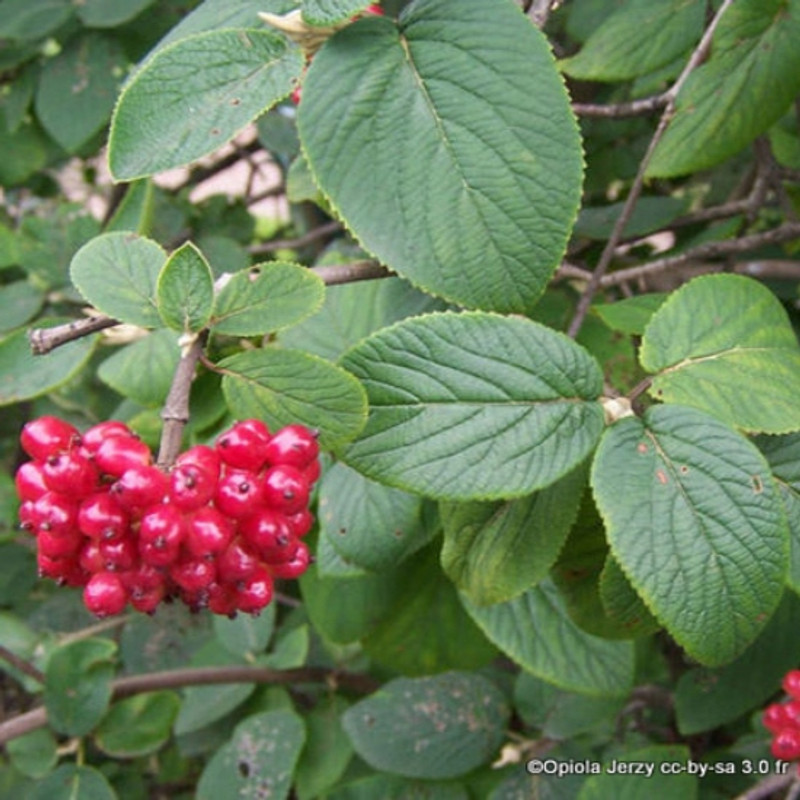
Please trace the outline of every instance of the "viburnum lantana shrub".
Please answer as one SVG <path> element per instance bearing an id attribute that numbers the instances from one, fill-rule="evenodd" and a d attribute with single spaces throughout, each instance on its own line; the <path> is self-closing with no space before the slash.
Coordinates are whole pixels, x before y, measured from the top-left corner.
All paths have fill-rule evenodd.
<path id="1" fill-rule="evenodd" d="M 384 0 L 143 0 L 37 4 L 0 0 L 0 439 L 5 472 L 0 484 L 0 666 L 3 670 L 0 783 L 11 797 L 471 798 L 765 795 L 794 781 L 800 746 L 795 710 L 800 649 L 800 349 L 797 341 L 800 231 L 800 0 L 563 0 Z"/>

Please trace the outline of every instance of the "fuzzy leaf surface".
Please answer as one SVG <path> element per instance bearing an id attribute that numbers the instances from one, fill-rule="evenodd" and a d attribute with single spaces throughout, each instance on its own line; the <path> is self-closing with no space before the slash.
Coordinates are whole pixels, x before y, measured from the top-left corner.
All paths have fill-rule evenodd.
<path id="1" fill-rule="evenodd" d="M 209 264 L 199 250 L 191 242 L 187 242 L 171 254 L 161 270 L 157 281 L 156 296 L 159 314 L 167 326 L 179 332 L 198 332 L 206 325 L 211 316 L 214 303 L 213 277 Z"/>

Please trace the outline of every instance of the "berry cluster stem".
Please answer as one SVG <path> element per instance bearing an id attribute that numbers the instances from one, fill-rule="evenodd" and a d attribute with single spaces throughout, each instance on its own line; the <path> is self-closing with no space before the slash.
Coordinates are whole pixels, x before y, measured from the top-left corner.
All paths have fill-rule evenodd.
<path id="1" fill-rule="evenodd" d="M 183 429 L 189 419 L 189 402 L 191 387 L 197 365 L 203 353 L 208 336 L 208 331 L 202 331 L 182 355 L 175 372 L 169 393 L 161 412 L 161 418 L 164 423 L 156 465 L 165 470 L 173 465 L 181 449 Z"/>

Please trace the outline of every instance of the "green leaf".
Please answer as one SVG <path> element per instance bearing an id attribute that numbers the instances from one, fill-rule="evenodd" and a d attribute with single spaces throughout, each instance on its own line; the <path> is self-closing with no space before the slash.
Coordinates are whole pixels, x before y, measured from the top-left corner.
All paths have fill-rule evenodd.
<path id="1" fill-rule="evenodd" d="M 430 548 L 406 563 L 402 589 L 396 591 L 392 609 L 364 639 L 364 648 L 374 661 L 404 675 L 425 675 L 452 669 L 477 669 L 487 665 L 498 653 L 465 612 L 452 583 L 442 574 L 435 552 Z"/>
<path id="2" fill-rule="evenodd" d="M 626 80 L 649 73 L 671 62 L 690 50 L 700 38 L 704 24 L 705 6 L 701 0 L 630 0 L 607 18 L 591 35 L 576 55 L 561 61 L 559 66 L 571 77 L 584 80 L 607 81 Z"/>
<path id="3" fill-rule="evenodd" d="M 582 178 L 582 160 L 577 127 L 546 38 L 524 18 L 511 0 L 495 0 L 488 15 L 485 0 L 416 0 L 404 9 L 398 22 L 382 17 L 367 17 L 341 30 L 315 55 L 304 82 L 298 122 L 301 139 L 317 183 L 367 251 L 424 290 L 466 306 L 502 311 L 529 312 L 560 262 L 578 207 Z"/>
<path id="4" fill-rule="evenodd" d="M 598 316 L 613 330 L 628 334 L 641 336 L 644 332 L 653 315 L 661 306 L 668 297 L 666 293 L 649 293 L 604 304 L 596 304 L 591 307 L 593 312 Z"/>
<path id="5" fill-rule="evenodd" d="M 577 795 L 577 800 L 606 800 L 612 797 L 616 800 L 648 800 L 653 797 L 664 798 L 680 798 L 684 800 L 696 800 L 698 793 L 698 776 L 687 772 L 662 771 L 658 765 L 686 765 L 691 762 L 691 754 L 688 747 L 680 745 L 652 745 L 641 749 L 625 751 L 615 758 L 605 761 L 603 771 L 588 778 Z M 635 772 L 642 764 L 647 769 L 651 764 L 653 772 L 649 775 Z M 626 773 L 623 768 L 631 762 L 631 772 Z"/>
<path id="6" fill-rule="evenodd" d="M 24 775 L 34 778 L 42 778 L 52 771 L 58 762 L 57 743 L 53 733 L 48 729 L 38 729 L 9 741 L 5 745 L 12 765 Z"/>
<path id="7" fill-rule="evenodd" d="M 370 4 L 365 0 L 302 0 L 302 16 L 304 21 L 310 25 L 319 26 L 328 26 L 347 21 L 352 17 L 366 8 Z"/>
<path id="8" fill-rule="evenodd" d="M 91 767 L 71 764 L 63 764 L 36 784 L 33 791 L 26 795 L 26 800 L 117 800 L 117 795 L 103 774 L 99 771 Z"/>
<path id="9" fill-rule="evenodd" d="M 512 601 L 485 607 L 476 606 L 462 596 L 465 608 L 491 641 L 527 671 L 563 689 L 593 695 L 613 695 L 627 693 L 633 683 L 634 651 L 631 643 L 607 641 L 585 633 L 570 620 L 558 591 L 548 578 Z"/>
<path id="10" fill-rule="evenodd" d="M 425 315 L 382 330 L 348 351 L 341 364 L 363 382 L 369 398 L 370 411 L 367 425 L 355 442 L 342 454 L 345 462 L 375 480 L 440 499 L 465 500 L 521 496 L 553 483 L 580 463 L 596 445 L 603 427 L 603 411 L 597 399 L 602 390 L 602 375 L 596 361 L 583 349 L 561 334 L 529 320 L 476 312 Z"/>
<path id="11" fill-rule="evenodd" d="M 196 333 L 206 326 L 212 314 L 214 302 L 214 281 L 210 267 L 201 252 L 190 241 L 171 254 L 162 268 L 157 280 L 156 295 L 158 311 L 166 325 L 180 332 Z"/>
<path id="12" fill-rule="evenodd" d="M 796 47 L 800 34 L 800 3 L 796 0 L 745 0 L 731 5 L 722 17 L 712 40 L 709 59 L 693 71 L 678 95 L 675 115 L 655 151 L 647 169 L 647 177 L 667 177 L 686 174 L 713 166 L 739 151 L 781 118 L 800 89 L 800 50 Z"/>
<path id="13" fill-rule="evenodd" d="M 178 713 L 181 701 L 176 693 L 168 691 L 144 693 L 127 698 L 114 704 L 104 718 L 95 733 L 95 742 L 104 753 L 115 758 L 136 758 L 158 751 L 171 736 L 173 723 Z"/>
<path id="14" fill-rule="evenodd" d="M 0 334 L 10 331 L 24 324 L 34 316 L 44 303 L 45 297 L 44 293 L 26 280 L 17 280 L 0 287 L 0 305 L 4 312 L 0 322 Z"/>
<path id="15" fill-rule="evenodd" d="M 642 600 L 636 592 L 617 561 L 609 554 L 600 575 L 599 588 L 600 599 L 604 610 L 610 619 L 621 626 L 632 636 L 640 636 L 655 632 L 661 627 L 651 614 Z"/>
<path id="16" fill-rule="evenodd" d="M 109 144 L 110 169 L 116 180 L 129 180 L 187 164 L 215 150 L 291 90 L 292 80 L 300 76 L 303 61 L 300 50 L 276 34 L 262 30 L 228 29 L 192 35 L 160 50 L 142 66 L 123 90 L 113 116 Z"/>
<path id="17" fill-rule="evenodd" d="M 103 361 L 97 372 L 99 378 L 105 383 L 119 393 L 147 407 L 158 407 L 163 405 L 169 391 L 177 364 L 181 358 L 176 333 L 164 329 L 155 331 L 117 351 Z"/>
<path id="18" fill-rule="evenodd" d="M 104 313 L 127 323 L 147 327 L 160 327 L 162 323 L 158 312 L 155 298 L 158 275 L 167 258 L 163 249 L 153 241 L 129 232 L 106 233 L 91 240 L 76 253 L 71 263 L 70 274 L 72 281 L 87 301 Z"/>
<path id="19" fill-rule="evenodd" d="M 46 36 L 54 32 L 72 16 L 73 10 L 71 0 L 39 0 L 35 3 L 31 3 L 26 0 L 4 0 L 0 5 L 0 38 L 24 41 L 32 41 Z"/>
<path id="20" fill-rule="evenodd" d="M 426 543 L 431 535 L 423 522 L 421 498 L 371 481 L 339 461 L 325 472 L 319 490 L 319 520 L 321 535 L 327 538 L 338 553 L 348 562 L 368 570 L 381 571 L 399 563 Z"/>
<path id="21" fill-rule="evenodd" d="M 443 570 L 462 592 L 476 605 L 486 605 L 510 600 L 546 577 L 576 519 L 586 473 L 579 468 L 551 486 L 520 500 L 490 503 L 444 504 L 441 508 L 444 537 L 441 558 Z"/>
<path id="22" fill-rule="evenodd" d="M 225 371 L 222 386 L 229 407 L 235 416 L 242 418 L 252 417 L 262 419 L 272 428 L 278 428 L 288 424 L 297 423 L 320 431 L 320 442 L 324 448 L 333 447 L 353 438 L 363 426 L 366 414 L 366 400 L 363 388 L 350 374 L 320 358 L 296 351 L 276 349 L 263 349 L 243 352 L 222 360 L 218 366 Z"/>
<path id="23" fill-rule="evenodd" d="M 50 726 L 57 732 L 71 736 L 82 736 L 90 732 L 104 716 L 109 706 L 112 692 L 111 682 L 114 672 L 114 667 L 111 661 L 116 651 L 115 643 L 107 639 L 92 638 L 72 642 L 55 649 L 47 662 L 44 701 Z"/>
<path id="24" fill-rule="evenodd" d="M 642 366 L 654 375 L 650 394 L 667 402 L 684 404 L 705 410 L 729 424 L 751 431 L 777 433 L 800 429 L 800 348 L 785 310 L 771 291 L 755 280 L 742 276 L 719 274 L 696 278 L 674 292 L 654 315 L 645 331 L 640 354 Z"/>
<path id="25" fill-rule="evenodd" d="M 51 137 L 69 153 L 74 153 L 106 124 L 113 109 L 123 71 L 127 64 L 127 58 L 121 44 L 115 39 L 96 33 L 91 33 L 73 40 L 56 57 L 45 61 L 36 95 L 35 105 L 38 118 Z"/>
<path id="26" fill-rule="evenodd" d="M 92 28 L 110 28 L 118 26 L 136 17 L 145 9 L 152 5 L 156 0 L 83 0 L 76 10 L 79 17 L 85 26 Z"/>
<path id="27" fill-rule="evenodd" d="M 0 340 L 0 406 L 12 404 L 48 393 L 65 383 L 80 371 L 88 360 L 97 341 L 97 336 L 85 337 L 62 346 L 45 355 L 33 356 L 26 330 L 20 329 Z M 41 318 L 36 321 L 39 328 L 49 328 L 72 321 L 65 318 Z"/>
<path id="28" fill-rule="evenodd" d="M 270 668 L 281 670 L 298 668 L 304 665 L 308 659 L 310 643 L 310 633 L 308 624 L 303 624 L 289 630 L 285 629 L 279 633 L 270 653 L 260 658 L 258 663 Z"/>
<path id="29" fill-rule="evenodd" d="M 628 417 L 614 424 L 603 436 L 592 467 L 592 485 L 597 506 L 605 522 L 611 550 L 640 596 L 669 633 L 700 663 L 715 666 L 735 659 L 758 635 L 779 603 L 788 566 L 788 538 L 785 517 L 766 460 L 750 442 L 707 414 L 685 407 L 652 406 L 642 419 Z"/>
<path id="30" fill-rule="evenodd" d="M 695 668 L 680 676 L 675 694 L 675 710 L 680 734 L 687 736 L 713 729 L 731 722 L 754 708 L 762 706 L 775 692 L 784 674 L 800 662 L 800 639 L 792 634 L 800 625 L 800 599 L 787 591 L 777 611 L 757 639 L 732 663 L 718 669 Z"/>
<path id="31" fill-rule="evenodd" d="M 375 769 L 409 777 L 441 779 L 462 775 L 493 759 L 504 738 L 510 711 L 502 694 L 493 683 L 480 675 L 460 672 L 449 672 L 437 676 L 412 679 L 401 678 L 390 681 L 371 696 L 353 705 L 343 716 L 343 726 L 359 755 Z"/>
<path id="32" fill-rule="evenodd" d="M 686 212 L 690 205 L 689 199 L 681 197 L 643 197 L 638 200 L 633 212 L 623 231 L 623 235 L 627 238 L 640 237 L 665 228 L 674 220 Z M 574 227 L 574 235 L 600 240 L 608 240 L 625 204 L 621 202 L 603 206 L 582 208 Z"/>
<path id="33" fill-rule="evenodd" d="M 146 178 L 134 181 L 127 185 L 125 195 L 104 229 L 106 233 L 122 231 L 130 231 L 144 236 L 148 235 L 152 227 L 155 201 L 155 188 L 153 182 Z"/>
<path id="34" fill-rule="evenodd" d="M 46 136 L 42 133 L 40 128 L 30 123 L 23 123 L 13 132 L 8 132 L 0 112 L 0 151 L 5 155 L 0 161 L 0 183 L 7 187 L 17 185 L 27 180 L 31 175 L 44 167 L 48 158 L 48 142 Z"/>
<path id="35" fill-rule="evenodd" d="M 787 516 L 790 536 L 790 566 L 787 584 L 793 591 L 800 594 L 800 432 L 781 436 L 757 436 L 753 441 L 765 456 L 778 486 Z"/>
<path id="36" fill-rule="evenodd" d="M 215 333 L 237 336 L 261 335 L 294 325 L 316 312 L 324 301 L 325 286 L 322 280 L 308 269 L 300 265 L 286 262 L 267 262 L 235 273 L 220 291 L 210 325 Z"/>
<path id="37" fill-rule="evenodd" d="M 215 636 L 227 651 L 235 656 L 251 659 L 265 650 L 273 634 L 275 623 L 275 604 L 270 604 L 259 616 L 238 615 L 234 620 L 214 615 L 213 624 Z"/>
<path id="38" fill-rule="evenodd" d="M 453 782 L 413 780 L 383 773 L 379 773 L 355 780 L 338 787 L 327 796 L 328 800 L 372 800 L 379 797 L 383 800 L 469 800 L 470 796 L 461 785 Z"/>
<path id="39" fill-rule="evenodd" d="M 204 769 L 197 787 L 196 800 L 215 800 L 226 797 L 268 797 L 272 800 L 284 800 L 290 791 L 294 769 L 305 741 L 305 731 L 302 719 L 289 710 L 274 710 L 250 716 L 237 726 L 230 742 L 216 752 Z"/>

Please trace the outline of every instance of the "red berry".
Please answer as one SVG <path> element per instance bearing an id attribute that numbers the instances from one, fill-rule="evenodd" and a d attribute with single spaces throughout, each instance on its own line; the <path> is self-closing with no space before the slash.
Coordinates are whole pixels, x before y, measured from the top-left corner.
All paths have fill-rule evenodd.
<path id="1" fill-rule="evenodd" d="M 219 453 L 212 447 L 205 445 L 195 445 L 177 457 L 175 465 L 180 466 L 186 464 L 194 464 L 200 467 L 207 473 L 213 476 L 215 480 L 219 477 L 220 467 L 221 463 Z"/>
<path id="2" fill-rule="evenodd" d="M 317 458 L 319 454 L 319 447 L 316 435 L 308 429 L 300 425 L 289 425 L 277 431 L 270 440 L 266 448 L 266 460 L 270 465 L 287 464 L 303 470 L 310 466 Z"/>
<path id="3" fill-rule="evenodd" d="M 37 546 L 38 552 L 42 555 L 52 559 L 60 559 L 72 556 L 76 556 L 80 551 L 84 541 L 82 535 L 77 531 L 60 535 L 56 535 L 46 530 L 41 530 L 37 537 Z"/>
<path id="4" fill-rule="evenodd" d="M 256 475 L 250 472 L 229 471 L 218 483 L 214 497 L 214 504 L 221 513 L 233 519 L 242 519 L 254 513 L 263 502 L 264 498 L 261 484 Z"/>
<path id="5" fill-rule="evenodd" d="M 96 424 L 83 433 L 81 437 L 81 445 L 84 450 L 91 454 L 95 453 L 104 440 L 116 436 L 134 436 L 126 424 L 120 421 L 114 420 L 110 420 Z"/>
<path id="6" fill-rule="evenodd" d="M 378 15 L 383 16 L 385 13 L 379 4 L 370 4 L 365 10 L 364 14 L 371 15 Z"/>
<path id="7" fill-rule="evenodd" d="M 263 424 L 253 420 L 236 423 L 216 440 L 216 448 L 222 460 L 228 465 L 237 469 L 257 471 L 263 466 L 266 459 L 265 452 L 269 442 L 269 432 Z"/>
<path id="8" fill-rule="evenodd" d="M 243 581 L 241 586 L 236 589 L 236 604 L 238 609 L 244 612 L 254 614 L 258 613 L 269 604 L 273 596 L 273 580 L 271 574 L 262 566 L 258 566 L 248 578 Z"/>
<path id="9" fill-rule="evenodd" d="M 782 682 L 782 686 L 785 692 L 791 696 L 794 700 L 800 700 L 800 669 L 795 669 L 786 673 Z"/>
<path id="10" fill-rule="evenodd" d="M 182 589 L 191 593 L 196 593 L 208 588 L 216 580 L 216 568 L 214 562 L 204 559 L 193 559 L 191 560 L 184 560 L 172 565 L 169 572 L 171 579 Z"/>
<path id="11" fill-rule="evenodd" d="M 789 761 L 800 758 L 800 731 L 793 728 L 787 728 L 780 731 L 775 735 L 771 744 L 771 751 L 774 756 L 779 759 Z"/>
<path id="12" fill-rule="evenodd" d="M 75 501 L 87 496 L 96 489 L 99 483 L 99 475 L 95 466 L 88 458 L 76 451 L 71 451 L 50 455 L 42 466 L 45 481 L 51 490 L 71 496 Z"/>
<path id="13" fill-rule="evenodd" d="M 163 587 L 149 589 L 138 589 L 131 591 L 129 600 L 132 606 L 137 610 L 143 613 L 152 614 L 165 597 L 165 591 Z"/>
<path id="14" fill-rule="evenodd" d="M 275 578 L 291 579 L 296 578 L 303 574 L 307 569 L 311 559 L 308 547 L 302 542 L 298 542 L 298 548 L 294 556 L 289 562 L 270 564 L 270 570 Z"/>
<path id="15" fill-rule="evenodd" d="M 139 550 L 143 561 L 153 566 L 169 566 L 177 559 L 184 536 L 184 520 L 178 509 L 168 505 L 161 505 L 150 509 L 142 516 L 139 529 Z"/>
<path id="16" fill-rule="evenodd" d="M 185 547 L 192 556 L 197 558 L 213 556 L 226 548 L 234 538 L 235 528 L 233 521 L 211 506 L 200 509 L 187 519 L 185 539 Z"/>
<path id="17" fill-rule="evenodd" d="M 105 562 L 100 550 L 99 543 L 95 541 L 85 541 L 79 555 L 79 561 L 81 568 L 87 572 L 93 574 L 105 570 Z"/>
<path id="18" fill-rule="evenodd" d="M 84 590 L 84 602 L 88 610 L 98 616 L 102 617 L 117 614 L 123 611 L 128 599 L 128 594 L 120 577 L 113 572 L 100 572 L 90 578 Z"/>
<path id="19" fill-rule="evenodd" d="M 71 448 L 80 440 L 80 435 L 77 429 L 67 422 L 52 416 L 43 416 L 29 422 L 23 427 L 20 438 L 21 445 L 27 454 L 33 458 L 42 461 L 46 460 L 49 456 L 58 454 Z"/>
<path id="20" fill-rule="evenodd" d="M 207 471 L 197 464 L 185 463 L 175 467 L 170 476 L 169 501 L 182 511 L 193 511 L 206 505 L 214 496 L 217 485 L 217 476 Z"/>
<path id="21" fill-rule="evenodd" d="M 299 546 L 299 540 L 292 535 L 289 525 L 284 516 L 270 509 L 261 509 L 246 520 L 242 522 L 240 528 L 242 536 L 257 552 L 263 560 L 270 563 L 287 562 L 292 560 Z"/>
<path id="22" fill-rule="evenodd" d="M 259 564 L 257 557 L 250 546 L 240 538 L 236 538 L 231 543 L 219 556 L 217 561 L 218 581 L 233 584 L 246 579 L 253 573 Z"/>
<path id="23" fill-rule="evenodd" d="M 38 573 L 40 577 L 45 577 L 60 581 L 64 581 L 70 570 L 71 559 L 67 557 L 63 558 L 52 558 L 37 551 L 37 561 Z"/>
<path id="24" fill-rule="evenodd" d="M 77 524 L 82 533 L 91 539 L 100 540 L 107 540 L 118 539 L 129 531 L 129 515 L 120 505 L 115 497 L 107 492 L 100 492 L 89 496 L 81 503 L 78 513 Z"/>
<path id="25" fill-rule="evenodd" d="M 294 88 L 290 96 L 291 101 L 294 105 L 298 105 L 301 101 L 302 95 L 302 88 L 298 86 L 298 87 Z"/>
<path id="26" fill-rule="evenodd" d="M 235 616 L 237 608 L 238 593 L 232 585 L 217 583 L 213 583 L 207 588 L 208 603 L 208 607 L 211 612 L 220 615 L 231 616 Z"/>
<path id="27" fill-rule="evenodd" d="M 99 546 L 100 552 L 104 562 L 104 568 L 109 571 L 116 572 L 129 570 L 135 567 L 139 561 L 137 546 L 131 538 L 125 537 L 109 541 L 100 541 Z"/>
<path id="28" fill-rule="evenodd" d="M 310 491 L 309 483 L 298 469 L 288 465 L 279 465 L 270 468 L 265 474 L 263 483 L 264 497 L 264 503 L 274 509 L 284 514 L 290 515 L 301 511 L 308 503 Z"/>
<path id="29" fill-rule="evenodd" d="M 15 483 L 18 496 L 23 501 L 34 501 L 50 490 L 44 479 L 43 463 L 36 461 L 31 461 L 21 465 L 17 471 L 15 477 Z"/>
<path id="30" fill-rule="evenodd" d="M 312 529 L 314 521 L 314 515 L 306 508 L 304 508 L 294 514 L 286 516 L 287 522 L 293 535 L 298 538 L 302 538 Z"/>
<path id="31" fill-rule="evenodd" d="M 37 534 L 36 522 L 35 503 L 31 500 L 26 500 L 21 503 L 18 513 L 21 529 L 33 535 Z"/>
<path id="32" fill-rule="evenodd" d="M 144 509 L 162 502 L 168 492 L 169 486 L 169 478 L 161 470 L 154 466 L 137 465 L 126 470 L 119 479 L 111 486 L 110 490 L 121 506 L 128 511 Z"/>
<path id="33" fill-rule="evenodd" d="M 48 531 L 55 535 L 68 535 L 73 533 L 77 526 L 78 506 L 68 498 L 56 492 L 50 491 L 40 497 L 34 504 L 31 510 L 31 522 L 41 531 Z"/>
<path id="34" fill-rule="evenodd" d="M 117 435 L 102 440 L 95 453 L 95 461 L 102 472 L 118 478 L 122 476 L 127 470 L 137 466 L 149 466 L 152 461 L 152 456 L 146 444 L 133 435 Z"/>

